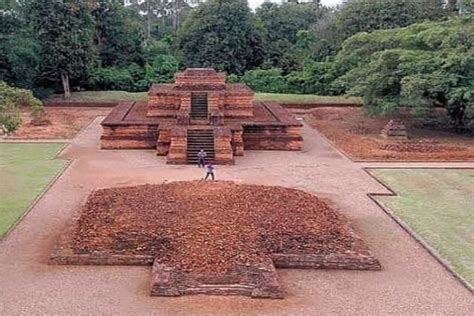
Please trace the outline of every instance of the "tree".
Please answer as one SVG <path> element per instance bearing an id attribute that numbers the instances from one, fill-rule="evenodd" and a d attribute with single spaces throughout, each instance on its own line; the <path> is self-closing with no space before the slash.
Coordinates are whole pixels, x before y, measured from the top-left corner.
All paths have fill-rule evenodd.
<path id="1" fill-rule="evenodd" d="M 29 27 L 26 21 L 22 6 L 18 3 L 13 1 L 7 6 L 2 6 L 3 8 L 0 12 L 0 80 L 5 80 L 19 87 L 28 88 L 32 88 L 39 73 L 40 55 L 40 48 Z"/>
<path id="2" fill-rule="evenodd" d="M 245 70 L 253 68 L 261 64 L 263 58 L 262 39 L 261 30 L 257 24 L 245 0 L 212 0 L 202 4 L 194 11 L 190 15 L 178 32 L 178 44 L 183 53 L 186 67 L 212 67 L 232 73 L 242 74 Z"/>
<path id="3" fill-rule="evenodd" d="M 133 63 L 144 64 L 144 54 L 142 46 L 143 37 L 138 13 L 124 7 L 122 3 L 106 0 L 99 0 L 92 13 L 95 19 L 95 31 L 94 40 L 99 56 L 99 61 L 101 66 L 127 65 Z"/>
<path id="4" fill-rule="evenodd" d="M 257 9 L 256 15 L 265 30 L 264 37 L 264 41 L 267 64 L 276 67 L 280 67 L 286 72 L 300 67 L 302 60 L 300 54 L 295 54 L 295 46 L 301 38 L 302 31 L 309 30 L 323 15 L 326 9 L 319 6 L 319 2 L 302 4 L 294 3 L 288 3 L 280 5 L 272 3 L 265 3 Z M 308 52 L 311 48 L 307 41 L 305 49 Z M 304 47 L 300 45 L 300 51 Z"/>
<path id="5" fill-rule="evenodd" d="M 40 44 L 43 57 L 41 67 L 43 81 L 47 83 L 57 83 L 59 78 L 62 84 L 65 98 L 70 98 L 70 81 L 73 80 L 77 81 L 84 78 L 90 65 L 94 58 L 94 54 L 92 42 L 94 30 L 94 23 L 89 2 L 69 0 L 38 0 L 30 3 L 30 14 L 35 31 Z"/>
<path id="6" fill-rule="evenodd" d="M 188 12 L 191 8 L 185 0 L 131 0 L 131 7 L 145 17 L 146 43 L 147 44 L 152 40 L 155 27 L 156 25 L 161 29 L 170 29 L 172 33 L 176 32 L 179 27 L 184 16 L 186 16 Z"/>
<path id="7" fill-rule="evenodd" d="M 474 13 L 474 1 L 472 0 L 458 0 L 458 11 L 460 15 L 466 15 Z"/>
<path id="8" fill-rule="evenodd" d="M 426 113 L 433 107 L 445 107 L 456 126 L 462 126 L 465 121 L 474 117 L 474 16 L 463 18 L 452 18 L 444 22 L 425 22 L 398 29 L 376 31 L 372 33 L 360 33 L 346 40 L 335 61 L 340 71 L 339 78 L 334 81 L 333 85 L 342 87 L 351 94 L 363 96 L 368 107 L 377 112 L 392 112 L 403 106 L 408 106 L 416 113 Z"/>
<path id="9" fill-rule="evenodd" d="M 388 1 L 368 0 L 351 0 L 344 3 L 338 12 L 336 20 L 337 27 L 345 39 L 359 32 L 369 32 L 381 29 L 387 29 L 406 26 L 426 19 L 435 20 L 443 16 L 444 12 L 444 0 L 392 0 Z"/>

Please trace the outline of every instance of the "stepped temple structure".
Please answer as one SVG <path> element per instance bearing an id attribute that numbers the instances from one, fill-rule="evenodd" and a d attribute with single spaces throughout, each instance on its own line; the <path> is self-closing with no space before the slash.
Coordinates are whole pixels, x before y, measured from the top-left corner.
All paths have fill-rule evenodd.
<path id="1" fill-rule="evenodd" d="M 234 164 L 234 156 L 243 156 L 245 150 L 288 150 L 297 151 L 302 149 L 303 141 L 301 134 L 302 125 L 291 114 L 278 104 L 273 102 L 257 102 L 253 100 L 254 92 L 244 84 L 228 84 L 224 73 L 218 73 L 213 69 L 191 68 L 175 75 L 175 84 L 154 84 L 148 92 L 148 102 L 125 102 L 118 104 L 102 123 L 103 133 L 101 140 L 101 149 L 156 149 L 158 155 L 167 156 L 167 163 L 174 164 L 196 163 L 197 153 L 201 148 L 206 151 L 210 160 L 217 164 Z"/>

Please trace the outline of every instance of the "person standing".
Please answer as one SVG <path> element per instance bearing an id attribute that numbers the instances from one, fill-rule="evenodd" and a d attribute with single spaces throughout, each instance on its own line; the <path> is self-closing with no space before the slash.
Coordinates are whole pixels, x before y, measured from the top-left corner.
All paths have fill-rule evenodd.
<path id="1" fill-rule="evenodd" d="M 207 180 L 209 176 L 210 176 L 213 181 L 215 178 L 214 173 L 214 169 L 215 169 L 211 162 L 209 162 L 206 166 L 206 176 L 204 180 Z"/>
<path id="2" fill-rule="evenodd" d="M 198 166 L 199 168 L 203 167 L 203 168 L 205 167 L 207 154 L 203 149 L 200 149 L 200 150 L 197 155 L 198 159 Z"/>

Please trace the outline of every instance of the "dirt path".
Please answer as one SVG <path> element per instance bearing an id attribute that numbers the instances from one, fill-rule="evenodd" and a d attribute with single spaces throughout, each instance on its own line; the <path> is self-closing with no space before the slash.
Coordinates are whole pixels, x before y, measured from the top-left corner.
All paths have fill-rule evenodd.
<path id="1" fill-rule="evenodd" d="M 158 298 L 149 296 L 150 267 L 91 266 L 47 266 L 46 259 L 61 230 L 90 191 L 97 188 L 181 180 L 201 179 L 203 171 L 194 166 L 167 166 L 163 158 L 157 158 L 152 151 L 102 151 L 98 149 L 100 127 L 98 119 L 74 140 L 62 156 L 74 160 L 72 164 L 28 215 L 7 238 L 0 242 L 0 314 L 166 314 L 348 314 L 467 314 L 474 309 L 473 296 L 403 230 L 367 197 L 367 193 L 383 193 L 387 190 L 363 171 L 363 164 L 354 163 L 337 153 L 315 130 L 304 128 L 305 148 L 301 153 L 281 152 L 246 152 L 244 157 L 238 158 L 235 166 L 217 166 L 217 178 L 255 184 L 278 185 L 302 189 L 333 200 L 353 222 L 383 266 L 382 272 L 278 270 L 282 282 L 289 295 L 283 300 L 255 300 L 243 297 L 186 296 L 179 298 Z"/>

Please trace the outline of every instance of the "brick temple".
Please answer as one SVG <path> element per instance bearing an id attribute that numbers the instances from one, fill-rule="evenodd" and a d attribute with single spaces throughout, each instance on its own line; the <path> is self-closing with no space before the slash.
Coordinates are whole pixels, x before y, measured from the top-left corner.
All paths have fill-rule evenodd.
<path id="1" fill-rule="evenodd" d="M 302 124 L 280 105 L 273 102 L 254 102 L 254 92 L 244 84 L 234 84 L 226 83 L 226 75 L 211 69 L 191 68 L 175 75 L 175 84 L 154 84 L 148 92 L 148 102 L 124 102 L 118 104 L 102 123 L 103 131 L 101 142 L 101 149 L 156 149 L 157 155 L 167 156 L 167 163 L 174 164 L 196 163 L 197 153 L 201 148 L 206 151 L 210 160 L 217 164 L 234 164 L 234 156 L 244 156 L 244 150 L 284 150 L 297 151 L 302 149 L 303 141 L 301 134 Z"/>

